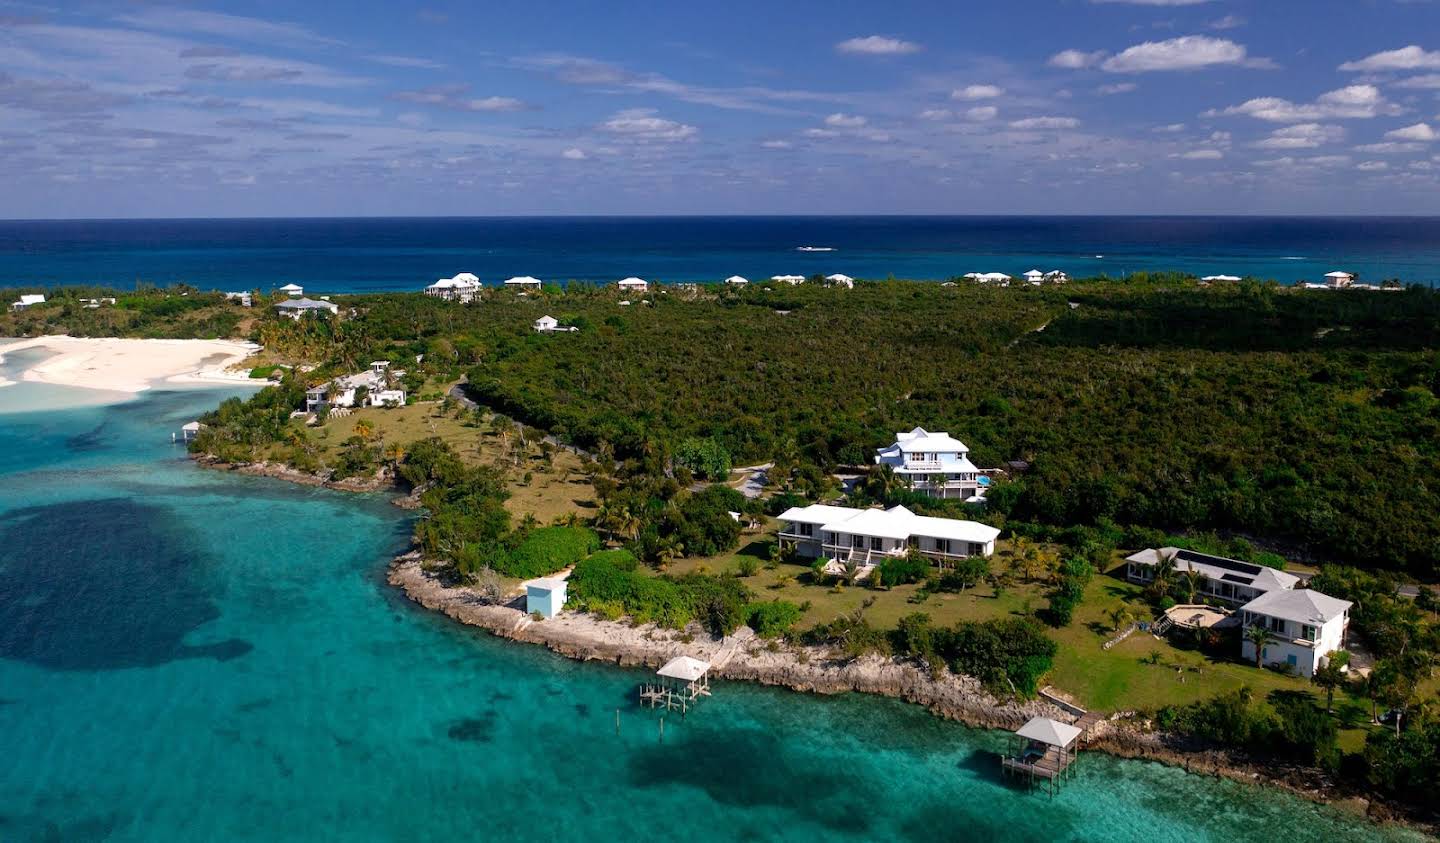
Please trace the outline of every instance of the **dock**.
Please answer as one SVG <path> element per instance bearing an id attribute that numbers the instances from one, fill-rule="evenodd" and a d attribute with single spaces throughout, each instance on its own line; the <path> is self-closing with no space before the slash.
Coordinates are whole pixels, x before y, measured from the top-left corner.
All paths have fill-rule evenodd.
<path id="1" fill-rule="evenodd" d="M 639 693 L 641 704 L 651 708 L 663 707 L 667 710 L 679 709 L 683 716 L 703 698 L 711 696 L 708 678 L 710 663 L 687 656 L 680 656 L 669 661 L 657 671 L 657 680 L 640 684 Z"/>
<path id="2" fill-rule="evenodd" d="M 1039 787 L 1053 797 L 1065 780 L 1074 776 L 1073 765 L 1077 758 L 1079 749 L 1094 726 L 1105 719 L 1099 712 L 1086 712 L 1073 725 L 1042 717 L 1034 717 L 1014 733 L 1010 749 L 1001 756 L 1001 768 L 1004 775 L 1022 777 L 1031 788 Z"/>

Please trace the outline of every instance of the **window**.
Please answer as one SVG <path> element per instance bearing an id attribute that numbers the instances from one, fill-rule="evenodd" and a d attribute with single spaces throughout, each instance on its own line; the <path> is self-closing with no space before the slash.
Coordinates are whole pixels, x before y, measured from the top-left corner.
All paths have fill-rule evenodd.
<path id="1" fill-rule="evenodd" d="M 1287 664 L 1292 667 L 1296 666 L 1298 663 L 1297 658 L 1295 654 L 1287 654 Z"/>
<path id="2" fill-rule="evenodd" d="M 871 541 L 870 543 L 871 549 L 877 551 L 882 550 L 882 539 L 879 537 L 871 537 Z"/>
<path id="3" fill-rule="evenodd" d="M 984 554 L 984 545 L 977 543 L 969 543 L 969 555 L 976 556 Z"/>
<path id="4" fill-rule="evenodd" d="M 1304 625 L 1302 628 L 1302 635 L 1301 637 L 1307 640 L 1314 641 L 1317 639 L 1317 627 L 1310 625 Z"/>
<path id="5" fill-rule="evenodd" d="M 857 548 L 864 548 L 864 536 L 856 535 L 852 537 L 852 547 Z"/>
<path id="6" fill-rule="evenodd" d="M 800 535 L 809 537 L 813 535 L 814 525 L 807 523 L 801 523 L 797 525 L 798 530 L 797 530 Z"/>

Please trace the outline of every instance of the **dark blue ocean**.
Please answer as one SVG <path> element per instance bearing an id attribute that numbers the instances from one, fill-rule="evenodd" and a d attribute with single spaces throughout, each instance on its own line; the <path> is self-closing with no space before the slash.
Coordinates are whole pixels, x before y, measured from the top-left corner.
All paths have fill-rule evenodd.
<path id="1" fill-rule="evenodd" d="M 527 274 L 549 281 L 609 281 L 632 275 L 655 281 L 716 281 L 736 273 L 754 279 L 779 274 L 843 273 L 859 278 L 944 279 L 972 272 L 1062 269 L 1075 277 L 1160 270 L 1316 281 L 1335 268 L 1359 273 L 1362 281 L 1400 280 L 1434 285 L 1440 278 L 1440 218 L 1086 217 L 577 217 L 573 218 L 476 218 L 40 221 L 0 221 L 0 286 L 95 283 L 127 288 L 140 280 L 164 285 L 181 281 L 206 289 L 254 289 L 295 282 L 324 293 L 411 290 L 460 272 L 472 272 L 488 283 Z M 801 246 L 825 247 L 834 251 L 796 251 Z"/>

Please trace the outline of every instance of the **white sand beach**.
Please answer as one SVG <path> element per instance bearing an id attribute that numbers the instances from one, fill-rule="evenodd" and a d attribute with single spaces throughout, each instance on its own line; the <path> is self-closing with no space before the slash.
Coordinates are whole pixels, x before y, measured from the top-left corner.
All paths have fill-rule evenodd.
<path id="1" fill-rule="evenodd" d="M 25 381 L 118 393 L 134 394 L 162 385 L 264 385 L 249 378 L 247 371 L 233 368 L 261 348 L 253 343 L 228 340 L 178 340 L 156 339 L 82 338 L 65 336 L 45 336 L 0 344 L 0 363 L 6 354 L 37 347 L 52 352 L 52 356 L 25 370 L 19 377 Z"/>

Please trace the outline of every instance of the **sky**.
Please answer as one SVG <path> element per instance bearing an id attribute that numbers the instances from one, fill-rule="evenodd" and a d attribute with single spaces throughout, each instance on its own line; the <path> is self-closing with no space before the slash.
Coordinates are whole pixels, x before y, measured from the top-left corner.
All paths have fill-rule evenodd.
<path id="1" fill-rule="evenodd" d="M 55 3 L 0 0 L 0 218 L 609 214 L 1440 214 L 1440 0 L 1078 0 L 652 3 L 555 0 L 410 3 L 379 2 Z"/>

